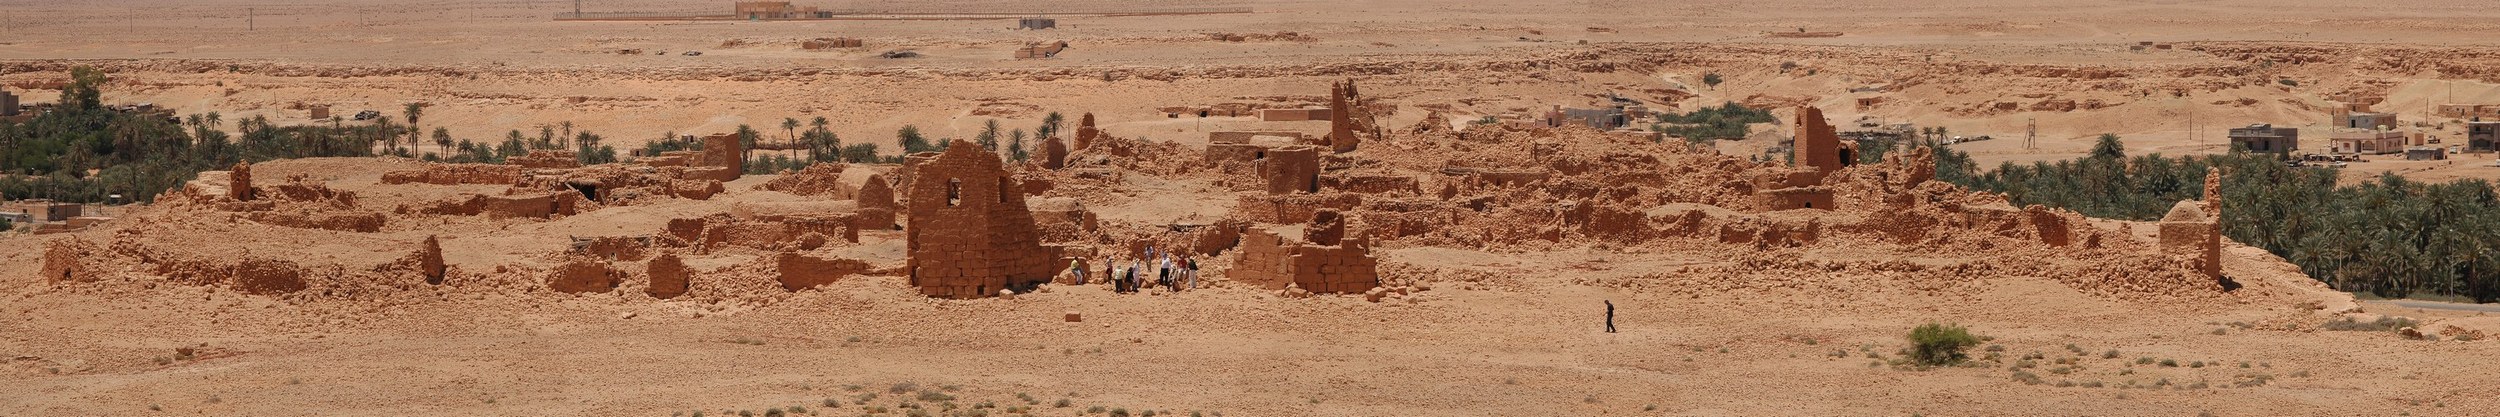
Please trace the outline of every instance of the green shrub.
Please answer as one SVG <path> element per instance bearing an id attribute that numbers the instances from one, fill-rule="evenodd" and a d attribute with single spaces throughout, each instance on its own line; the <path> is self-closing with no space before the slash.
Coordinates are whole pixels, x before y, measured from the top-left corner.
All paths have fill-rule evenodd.
<path id="1" fill-rule="evenodd" d="M 1965 327 L 1935 323 L 1928 323 L 1915 328 L 1908 336 L 1913 346 L 1912 357 L 1919 364 L 1930 366 L 1950 365 L 1968 359 L 1962 350 L 1981 343 L 1978 337 L 1971 335 Z"/>

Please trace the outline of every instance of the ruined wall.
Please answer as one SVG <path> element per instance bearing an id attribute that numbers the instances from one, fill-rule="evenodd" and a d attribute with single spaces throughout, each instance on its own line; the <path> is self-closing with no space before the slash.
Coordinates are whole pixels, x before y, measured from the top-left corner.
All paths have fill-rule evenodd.
<path id="1" fill-rule="evenodd" d="M 1322 194 L 1271 195 L 1245 194 L 1240 196 L 1230 217 L 1246 221 L 1266 223 L 1302 223 L 1310 221 L 1319 209 L 1351 210 L 1361 205 L 1364 200 L 1361 194 L 1341 193 Z"/>
<path id="2" fill-rule="evenodd" d="M 1320 108 L 1298 108 L 1294 109 L 1262 109 L 1258 111 L 1259 120 L 1272 122 L 1283 121 L 1302 121 L 1325 120 L 1331 119 L 1333 114 L 1332 109 Z"/>
<path id="3" fill-rule="evenodd" d="M 1058 197 L 1033 199 L 1030 206 L 1043 241 L 1056 242 L 1076 241 L 1094 232 L 1099 228 L 1099 220 L 1096 214 L 1085 208 L 1081 202 L 1074 198 Z"/>
<path id="4" fill-rule="evenodd" d="M 228 198 L 237 201 L 249 201 L 255 198 L 249 162 L 239 162 L 229 171 Z"/>
<path id="5" fill-rule="evenodd" d="M 1341 174 L 1319 177 L 1321 188 L 1344 192 L 1368 194 L 1420 194 L 1419 182 L 1415 177 L 1402 175 L 1384 175 Z"/>
<path id="6" fill-rule="evenodd" d="M 479 196 L 480 204 L 479 212 L 495 219 L 512 218 L 551 218 L 557 211 L 557 203 L 555 193 L 534 193 L 536 194 Z"/>
<path id="7" fill-rule="evenodd" d="M 418 252 L 414 254 L 418 261 L 418 269 L 428 284 L 442 284 L 448 272 L 448 266 L 443 256 L 443 252 L 437 235 L 430 235 L 421 243 Z"/>
<path id="8" fill-rule="evenodd" d="M 1344 238 L 1340 245 L 1328 246 L 1309 244 L 1282 236 L 1266 227 L 1251 227 L 1240 237 L 1241 255 L 1226 275 L 1230 279 L 1274 290 L 1292 285 L 1308 291 L 1320 293 L 1360 293 L 1379 286 L 1377 260 L 1371 256 L 1367 240 L 1360 238 Z"/>
<path id="9" fill-rule="evenodd" d="M 2207 215 L 2198 202 L 2181 201 L 2159 222 L 2159 240 L 2164 253 L 2191 260 L 2199 273 L 2209 277 L 2220 277 L 2220 242 L 2219 223 Z"/>
<path id="10" fill-rule="evenodd" d="M 667 299 L 683 295 L 690 289 L 692 272 L 674 252 L 666 252 L 652 258 L 646 265 L 645 269 L 649 284 L 646 293 L 654 298 Z"/>
<path id="11" fill-rule="evenodd" d="M 1319 149 L 1311 146 L 1291 146 L 1264 151 L 1266 156 L 1258 161 L 1258 174 L 1267 181 L 1266 191 L 1272 195 L 1303 193 L 1314 193 L 1318 192 L 1319 156 Z"/>
<path id="12" fill-rule="evenodd" d="M 424 184 L 447 185 L 470 184 L 500 184 L 509 185 L 519 183 L 523 176 L 521 166 L 501 164 L 429 164 L 419 169 L 386 172 L 381 179 L 384 184 Z"/>
<path id="13" fill-rule="evenodd" d="M 1282 139 L 1286 143 L 1299 143 L 1308 139 L 1302 132 L 1282 131 L 1222 131 L 1222 132 L 1209 132 L 1209 143 L 1214 144 L 1248 144 L 1253 143 L 1253 138 L 1262 137 L 1270 137 Z"/>
<path id="14" fill-rule="evenodd" d="M 547 279 L 547 284 L 550 289 L 560 292 L 573 293 L 599 293 L 611 291 L 619 285 L 624 274 L 610 267 L 604 261 L 586 258 L 575 258 L 564 263 L 551 270 Z"/>
<path id="15" fill-rule="evenodd" d="M 1000 289 L 1046 282 L 1056 273 L 1055 257 L 1040 245 L 1039 233 L 1023 196 L 997 156 L 967 141 L 957 141 L 940 155 L 916 166 L 910 189 L 908 224 L 906 228 L 910 281 L 924 294 L 937 297 L 972 298 L 994 295 Z"/>
<path id="16" fill-rule="evenodd" d="M 835 258 L 827 259 L 793 253 L 786 252 L 776 255 L 775 262 L 778 280 L 785 290 L 796 291 L 831 284 L 844 277 L 863 274 L 871 269 L 870 264 L 859 260 Z"/>
<path id="17" fill-rule="evenodd" d="M 1041 149 L 1042 165 L 1045 169 L 1061 169 L 1067 166 L 1067 157 L 1070 151 L 1068 144 L 1058 136 L 1055 135 L 1042 139 Z"/>
<path id="18" fill-rule="evenodd" d="M 857 203 L 857 214 L 858 228 L 865 230 L 890 230 L 895 226 L 897 214 L 902 208 L 895 200 L 893 190 L 882 174 L 874 174 L 869 176 L 854 198 Z"/>
<path id="19" fill-rule="evenodd" d="M 1356 134 L 1357 128 L 1353 113 L 1354 87 L 1351 80 L 1332 85 L 1330 108 L 1331 131 L 1325 138 L 1325 143 L 1332 151 L 1340 153 L 1355 150 L 1359 142 Z"/>
<path id="20" fill-rule="evenodd" d="M 1084 150 L 1089 148 L 1101 134 L 1100 130 L 1096 127 L 1094 116 L 1089 112 L 1081 116 L 1080 124 L 1076 132 L 1074 147 L 1075 150 Z"/>
<path id="21" fill-rule="evenodd" d="M 550 169 L 573 168 L 581 167 L 577 154 L 572 151 L 548 150 L 534 150 L 524 155 L 507 159 L 506 163 L 528 169 Z"/>
<path id="22" fill-rule="evenodd" d="M 1758 191 L 1755 195 L 1755 205 L 1762 210 L 1771 210 L 1820 209 L 1829 210 L 1836 207 L 1833 190 L 1819 186 L 1810 187 L 1797 187 Z"/>
<path id="23" fill-rule="evenodd" d="M 251 212 L 245 216 L 254 222 L 287 227 L 368 233 L 378 232 L 385 224 L 386 218 L 383 214 L 374 212 Z"/>
<path id="24" fill-rule="evenodd" d="M 743 172 L 743 163 L 746 151 L 736 134 L 716 134 L 703 137 L 703 152 L 697 160 L 698 165 L 714 169 L 698 171 L 703 175 L 693 178 L 711 179 L 723 181 L 732 181 L 740 178 Z"/>
<path id="25" fill-rule="evenodd" d="M 1849 164 L 1849 158 L 1843 158 L 1846 150 L 1839 140 L 1834 128 L 1824 117 L 1820 109 L 1810 106 L 1800 106 L 1797 110 L 1794 132 L 1795 136 L 1793 147 L 1795 164 L 1814 168 L 1821 174 L 1827 175 Z"/>

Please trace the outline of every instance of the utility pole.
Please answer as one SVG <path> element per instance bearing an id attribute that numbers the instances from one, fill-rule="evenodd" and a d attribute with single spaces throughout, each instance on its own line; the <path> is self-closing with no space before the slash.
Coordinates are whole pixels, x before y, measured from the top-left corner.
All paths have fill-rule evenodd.
<path id="1" fill-rule="evenodd" d="M 2027 135 L 2024 144 L 2024 148 L 2028 150 L 2036 149 L 2036 140 L 2037 130 L 2036 117 L 2028 119 Z"/>
<path id="2" fill-rule="evenodd" d="M 256 9 L 251 8 L 247 8 L 247 31 L 252 31 L 256 30 Z"/>
<path id="3" fill-rule="evenodd" d="M 579 19 L 583 17 L 582 6 L 582 0 L 575 0 L 576 5 L 575 9 L 574 18 Z"/>

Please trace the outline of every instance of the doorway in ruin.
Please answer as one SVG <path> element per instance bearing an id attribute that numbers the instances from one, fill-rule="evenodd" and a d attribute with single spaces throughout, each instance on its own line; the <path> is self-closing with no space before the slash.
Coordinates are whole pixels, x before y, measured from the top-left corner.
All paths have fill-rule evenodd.
<path id="1" fill-rule="evenodd" d="M 598 193 L 599 188 L 597 184 L 576 182 L 568 182 L 567 185 L 581 194 L 589 201 L 597 202 L 601 200 Z"/>

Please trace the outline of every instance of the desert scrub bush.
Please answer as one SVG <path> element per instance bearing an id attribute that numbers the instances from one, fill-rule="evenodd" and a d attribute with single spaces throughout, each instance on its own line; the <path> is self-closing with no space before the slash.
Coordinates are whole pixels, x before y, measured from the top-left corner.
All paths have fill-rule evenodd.
<path id="1" fill-rule="evenodd" d="M 905 394 L 921 390 L 917 383 L 907 382 L 890 385 L 887 392 L 891 394 Z"/>
<path id="2" fill-rule="evenodd" d="M 2102 359 L 2118 359 L 2121 355 L 2119 351 L 2112 349 L 2104 352 L 2101 356 Z"/>
<path id="3" fill-rule="evenodd" d="M 2043 383 L 2043 380 L 2035 374 L 2025 371 L 2016 371 L 2011 374 L 2011 378 L 2016 381 L 2029 385 L 2039 385 Z"/>
<path id="4" fill-rule="evenodd" d="M 2178 367 L 2179 363 L 2172 359 L 2163 359 L 2159 361 L 2159 366 L 2164 367 Z"/>
<path id="5" fill-rule="evenodd" d="M 2393 331 L 2404 328 L 2416 326 L 2418 323 L 2408 318 L 2388 316 L 2383 316 L 2369 322 L 2361 322 L 2349 317 L 2345 317 L 2327 322 L 2321 325 L 2321 329 L 2336 331 Z"/>
<path id="6" fill-rule="evenodd" d="M 1913 329 L 1908 336 L 1913 346 L 1910 354 L 1916 362 L 1922 365 L 1932 366 L 1949 365 L 1968 359 L 1962 350 L 1981 343 L 1979 338 L 1970 334 L 1967 329 L 1960 326 L 1940 324 L 1931 322 Z"/>

